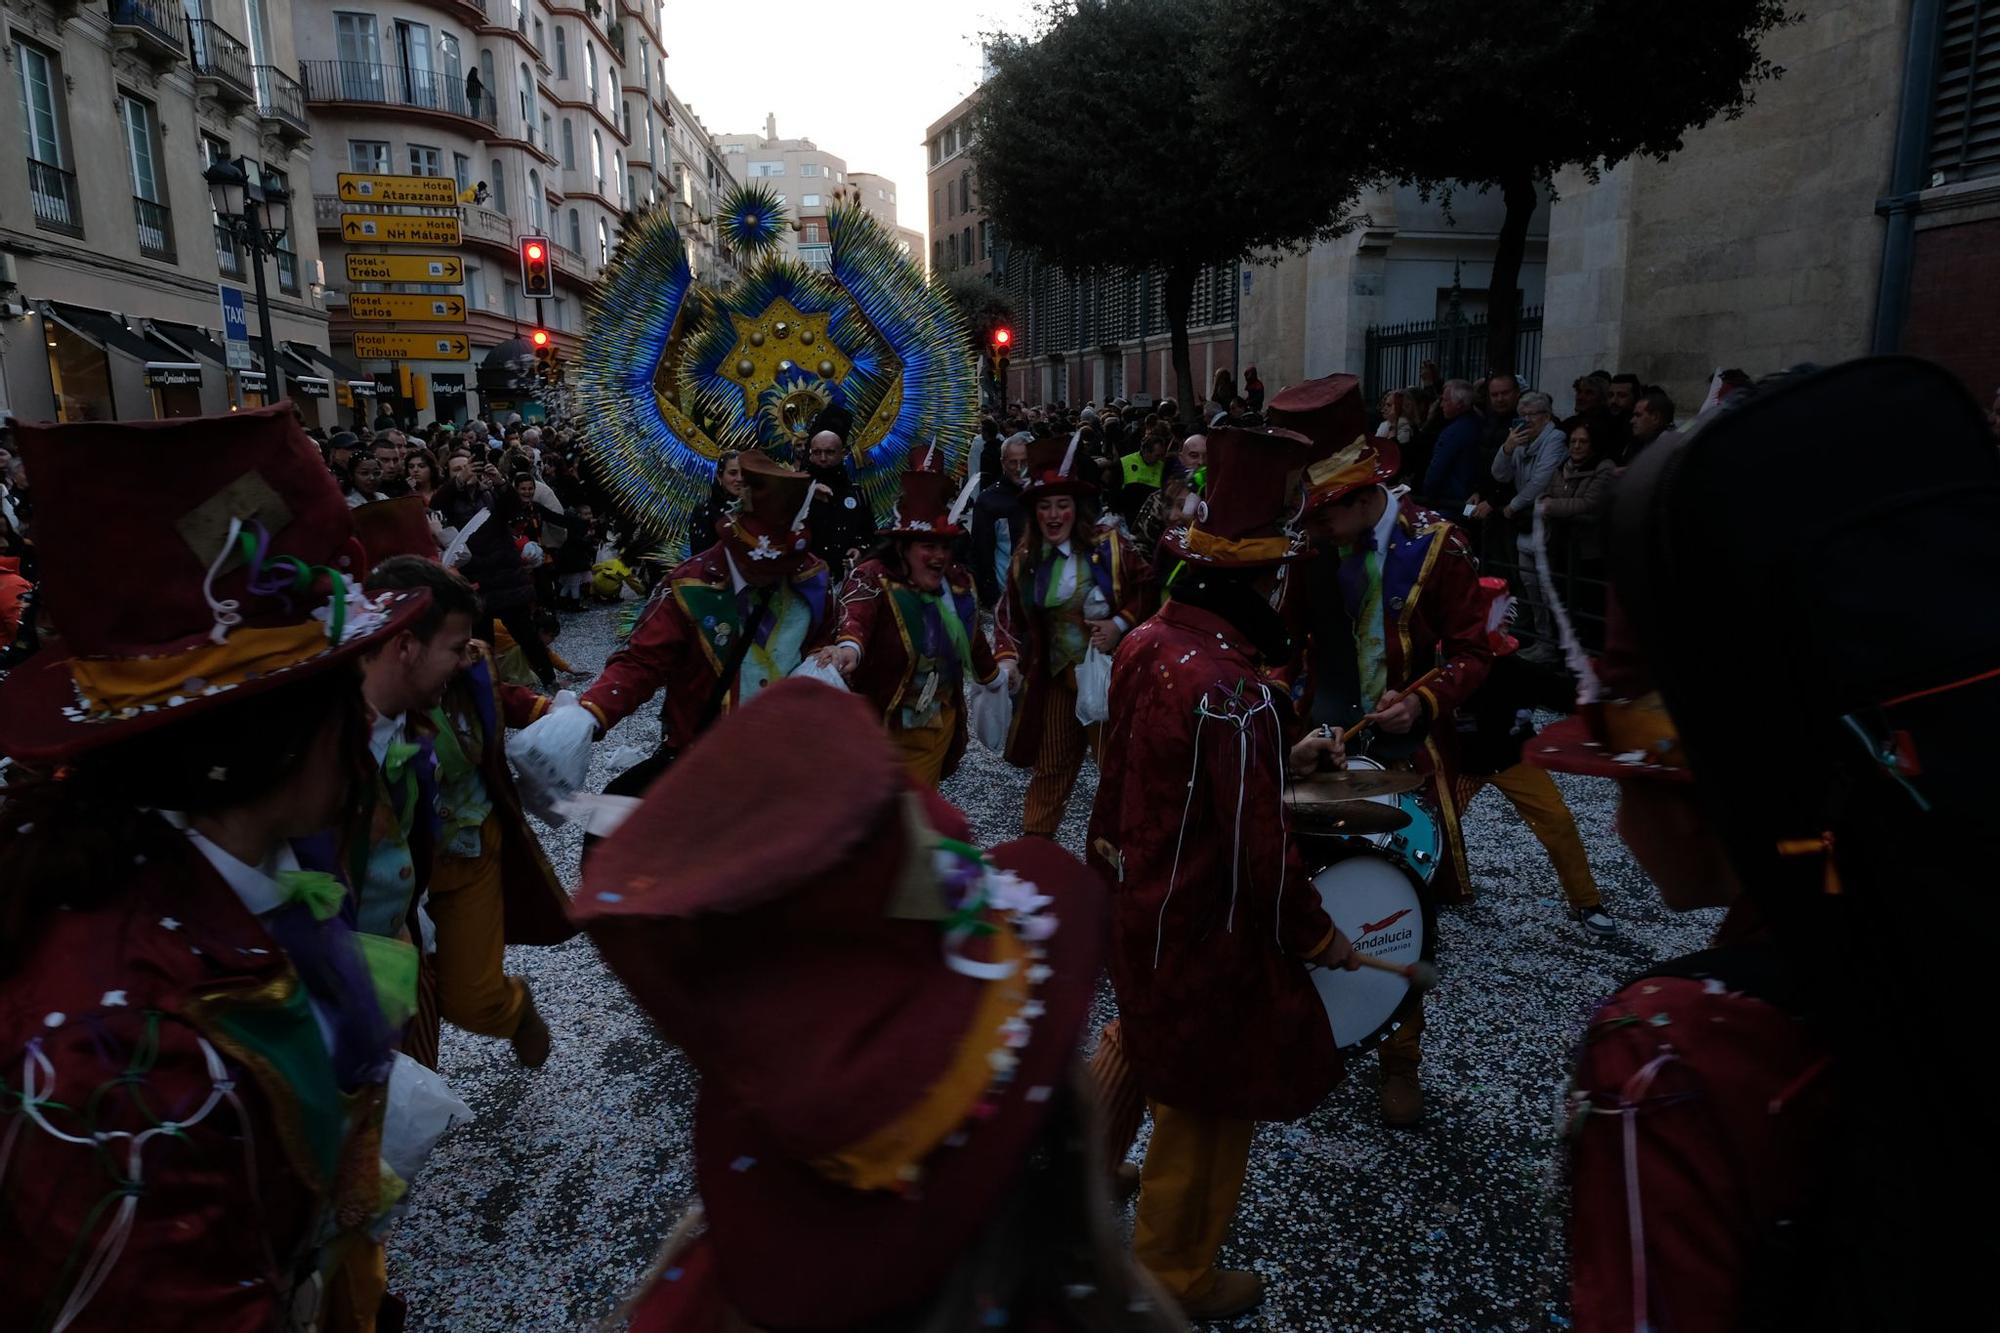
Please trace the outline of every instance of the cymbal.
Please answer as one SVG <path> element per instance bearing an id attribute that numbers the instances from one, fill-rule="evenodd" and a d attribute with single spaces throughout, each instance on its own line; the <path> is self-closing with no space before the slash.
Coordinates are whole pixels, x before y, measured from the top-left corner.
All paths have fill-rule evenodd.
<path id="1" fill-rule="evenodd" d="M 1365 800 L 1303 801 L 1287 796 L 1287 805 L 1294 835 L 1304 837 L 1323 836 L 1370 835 L 1397 831 L 1412 822 L 1409 813 L 1396 805 Z"/>
<path id="2" fill-rule="evenodd" d="M 1292 791 L 1305 801 L 1323 803 L 1367 800 L 1414 791 L 1424 784 L 1424 776 L 1412 770 L 1348 769 L 1333 772 L 1317 773 L 1294 783 Z"/>

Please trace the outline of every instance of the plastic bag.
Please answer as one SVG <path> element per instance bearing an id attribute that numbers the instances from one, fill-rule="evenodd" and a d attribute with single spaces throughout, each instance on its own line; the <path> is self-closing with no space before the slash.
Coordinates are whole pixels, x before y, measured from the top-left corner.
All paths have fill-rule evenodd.
<path id="1" fill-rule="evenodd" d="M 811 656 L 804 658 L 791 672 L 791 676 L 812 679 L 846 692 L 849 688 L 846 681 L 837 668 L 831 665 L 821 665 Z"/>
<path id="2" fill-rule="evenodd" d="M 381 1159 L 405 1182 L 413 1181 L 444 1132 L 455 1123 L 471 1119 L 471 1111 L 436 1072 L 397 1052 L 389 1081 L 381 1140 Z"/>
<path id="3" fill-rule="evenodd" d="M 1108 691 L 1112 668 L 1111 658 L 1094 647 L 1087 649 L 1084 659 L 1076 668 L 1077 689 L 1075 715 L 1079 723 L 1087 726 L 1108 720 Z"/>
<path id="4" fill-rule="evenodd" d="M 530 804 L 544 810 L 577 793 L 585 784 L 597 723 L 596 716 L 579 704 L 573 691 L 561 691 L 546 714 L 508 739 L 505 751 L 515 767 Z"/>
<path id="5" fill-rule="evenodd" d="M 970 720 L 973 731 L 985 748 L 996 753 L 1004 752 L 1012 722 L 1014 701 L 1008 687 L 1009 675 L 1003 670 L 990 685 L 973 685 L 970 701 Z"/>

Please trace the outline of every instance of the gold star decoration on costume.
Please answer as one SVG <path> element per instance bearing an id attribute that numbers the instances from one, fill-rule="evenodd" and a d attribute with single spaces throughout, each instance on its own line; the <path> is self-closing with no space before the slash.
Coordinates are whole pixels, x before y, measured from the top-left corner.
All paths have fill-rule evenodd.
<path id="1" fill-rule="evenodd" d="M 837 384 L 845 379 L 853 366 L 849 357 L 828 338 L 828 313 L 801 314 L 790 302 L 780 298 L 755 317 L 732 313 L 729 317 L 738 337 L 735 345 L 721 366 L 725 376 L 743 389 L 746 417 L 756 418 L 760 391 L 776 384 L 781 373 L 794 367 L 817 379 Z"/>

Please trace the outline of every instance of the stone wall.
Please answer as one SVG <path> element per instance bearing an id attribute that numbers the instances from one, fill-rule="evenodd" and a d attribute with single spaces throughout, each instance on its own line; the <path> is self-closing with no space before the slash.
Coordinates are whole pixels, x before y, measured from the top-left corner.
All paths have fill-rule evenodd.
<path id="1" fill-rule="evenodd" d="M 1592 184 L 1580 170 L 1562 176 L 1551 227 L 1549 293 L 1543 381 L 1560 387 L 1558 407 L 1567 407 L 1567 385 L 1590 369 L 1629 370 L 1666 387 L 1686 418 L 1701 401 L 1714 368 L 1739 365 L 1754 376 L 1804 361 L 1834 362 L 1867 352 L 1874 315 L 1883 230 L 1874 202 L 1888 187 L 1902 75 L 1907 5 L 1900 0 L 1801 0 L 1802 21 L 1771 36 L 1765 52 L 1787 72 L 1761 87 L 1745 115 L 1688 133 L 1683 150 L 1665 162 L 1631 161 Z"/>

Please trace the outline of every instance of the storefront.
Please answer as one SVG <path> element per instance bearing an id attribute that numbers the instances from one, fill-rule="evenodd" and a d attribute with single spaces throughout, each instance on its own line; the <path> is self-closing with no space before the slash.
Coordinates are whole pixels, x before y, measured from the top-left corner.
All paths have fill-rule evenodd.
<path id="1" fill-rule="evenodd" d="M 203 369 L 198 363 L 150 361 L 144 365 L 144 381 L 152 395 L 153 415 L 160 419 L 201 416 L 203 410 L 202 399 Z"/>
<path id="2" fill-rule="evenodd" d="M 48 300 L 35 303 L 40 314 L 55 420 L 65 421 L 160 418 L 201 414 L 204 377 L 202 367 L 186 350 L 148 334 L 142 320 L 136 328 L 116 314 Z"/>

